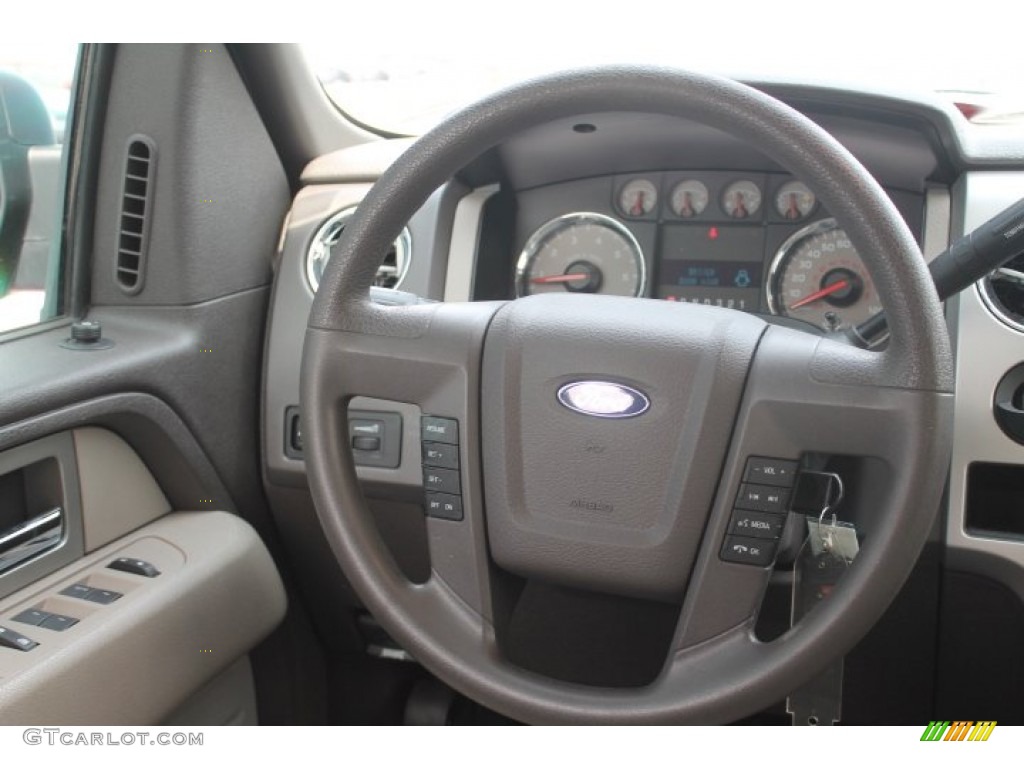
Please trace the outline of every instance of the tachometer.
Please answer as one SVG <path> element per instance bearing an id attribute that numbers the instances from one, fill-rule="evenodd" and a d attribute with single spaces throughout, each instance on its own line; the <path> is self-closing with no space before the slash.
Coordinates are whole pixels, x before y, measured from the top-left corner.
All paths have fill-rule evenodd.
<path id="1" fill-rule="evenodd" d="M 881 310 L 881 305 L 874 285 L 863 263 L 844 230 L 838 227 L 834 219 L 825 219 L 803 228 L 787 240 L 778 251 L 770 267 L 766 299 L 772 313 L 806 321 L 829 331 L 856 325 Z"/>
<path id="2" fill-rule="evenodd" d="M 541 226 L 529 239 L 518 261 L 516 274 L 517 296 L 546 292 L 596 293 L 627 296 L 642 295 L 646 282 L 646 270 L 642 251 L 634 236 L 623 224 L 612 218 L 598 213 L 571 213 L 552 220 Z"/>

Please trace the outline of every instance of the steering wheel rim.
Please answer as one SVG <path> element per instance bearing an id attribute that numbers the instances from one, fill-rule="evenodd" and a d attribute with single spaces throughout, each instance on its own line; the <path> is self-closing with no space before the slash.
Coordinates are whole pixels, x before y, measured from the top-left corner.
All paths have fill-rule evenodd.
<path id="1" fill-rule="evenodd" d="M 426 667 L 467 695 L 512 717 L 533 722 L 723 722 L 751 713 L 779 699 L 848 648 L 877 620 L 913 565 L 935 516 L 951 445 L 952 383 L 951 354 L 938 300 L 914 240 L 884 192 L 844 148 L 809 120 L 759 91 L 731 81 L 672 70 L 616 67 L 559 74 L 516 86 L 465 109 L 423 136 L 378 180 L 353 217 L 323 278 L 310 316 L 302 364 L 302 399 L 310 486 L 326 536 L 350 583 L 383 626 Z M 891 338 L 884 352 L 868 352 L 786 329 L 758 329 L 733 320 L 723 335 L 743 339 L 745 366 L 735 401 L 737 425 L 721 449 L 721 479 L 700 535 L 693 539 L 692 572 L 683 588 L 681 629 L 660 677 L 644 689 L 599 689 L 542 678 L 504 661 L 496 639 L 490 587 L 491 553 L 507 548 L 497 533 L 506 523 L 498 509 L 509 499 L 483 489 L 480 477 L 481 418 L 478 398 L 496 398 L 480 383 L 510 381 L 503 360 L 518 353 L 514 345 L 523 328 L 555 316 L 540 296 L 511 305 L 477 304 L 383 307 L 370 302 L 368 287 L 388 245 L 434 190 L 485 150 L 529 127 L 574 115 L 610 111 L 655 113 L 695 120 L 744 139 L 809 184 L 848 233 L 874 279 L 888 315 Z M 741 584 L 751 600 L 766 581 L 715 564 L 718 544 L 743 458 L 766 448 L 868 451 L 890 470 L 882 511 L 860 555 L 829 600 L 778 640 L 761 644 L 752 637 L 753 613 L 710 620 L 724 584 Z M 346 402 L 358 395 L 418 403 L 425 413 L 461 413 L 464 523 L 430 520 L 432 579 L 417 586 L 402 578 L 375 531 L 356 477 L 345 429 Z M 853 430 L 847 440 L 806 431 L 806 415 L 827 422 L 834 410 L 844 413 L 837 423 Z M 489 486 L 505 484 L 500 452 L 487 430 L 483 435 L 489 470 Z M 649 305 L 644 309 L 675 323 L 668 312 L 688 311 L 687 322 L 718 323 L 723 315 Z M 604 302 L 600 310 L 626 319 L 643 300 Z M 714 355 L 733 355 L 734 341 L 723 341 Z M 573 307 L 587 314 L 589 296 Z"/>

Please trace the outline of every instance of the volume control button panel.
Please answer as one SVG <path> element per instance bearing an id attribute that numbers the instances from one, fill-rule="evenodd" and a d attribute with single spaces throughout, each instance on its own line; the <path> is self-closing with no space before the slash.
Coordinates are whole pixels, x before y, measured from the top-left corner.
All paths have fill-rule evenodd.
<path id="1" fill-rule="evenodd" d="M 784 529 L 799 462 L 794 460 L 765 457 L 748 457 L 741 484 L 737 492 L 727 533 L 720 550 L 720 558 L 728 562 L 765 567 L 773 563 L 778 543 Z"/>

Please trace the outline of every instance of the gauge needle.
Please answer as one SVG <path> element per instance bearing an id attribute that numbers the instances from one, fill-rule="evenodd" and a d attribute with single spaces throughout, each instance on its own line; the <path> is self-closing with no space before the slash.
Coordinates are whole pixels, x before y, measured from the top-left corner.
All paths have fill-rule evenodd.
<path id="1" fill-rule="evenodd" d="M 809 295 L 790 305 L 789 309 L 794 310 L 849 287 L 849 281 L 842 279 L 825 287 L 820 290 Z"/>
<path id="2" fill-rule="evenodd" d="M 588 279 L 590 275 L 586 273 L 572 273 L 566 274 L 534 277 L 530 279 L 530 283 L 535 284 L 546 284 L 570 282 L 578 280 Z"/>

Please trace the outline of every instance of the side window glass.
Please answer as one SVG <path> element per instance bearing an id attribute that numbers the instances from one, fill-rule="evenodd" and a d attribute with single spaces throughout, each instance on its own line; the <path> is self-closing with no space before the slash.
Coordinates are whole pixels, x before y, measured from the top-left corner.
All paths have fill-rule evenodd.
<path id="1" fill-rule="evenodd" d="M 52 319 L 64 313 L 61 259 L 61 226 L 65 180 L 65 136 L 79 47 L 66 44 L 4 44 L 0 44 L 0 333 Z"/>

